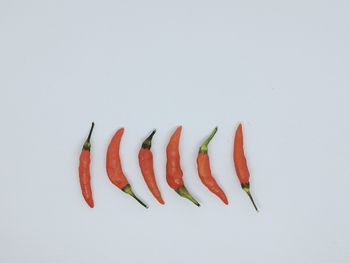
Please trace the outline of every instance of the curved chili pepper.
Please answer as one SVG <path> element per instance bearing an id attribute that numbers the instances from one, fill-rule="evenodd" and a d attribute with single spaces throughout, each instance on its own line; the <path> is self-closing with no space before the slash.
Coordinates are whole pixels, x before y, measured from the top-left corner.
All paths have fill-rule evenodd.
<path id="1" fill-rule="evenodd" d="M 243 138 L 242 124 L 239 124 L 238 128 L 237 128 L 234 140 L 234 156 L 233 156 L 235 168 L 238 177 L 241 184 L 242 189 L 247 193 L 250 199 L 256 210 L 257 211 L 259 210 L 258 209 L 252 197 L 250 190 L 250 182 L 249 184 L 250 173 L 247 164 L 244 151 Z"/>
<path id="2" fill-rule="evenodd" d="M 82 194 L 87 204 L 92 208 L 94 207 L 94 203 L 93 198 L 91 187 L 90 164 L 90 153 L 91 145 L 90 140 L 94 126 L 94 122 L 92 122 L 91 128 L 88 136 L 85 142 L 84 143 L 83 148 L 80 155 L 79 162 L 79 176 Z"/>
<path id="3" fill-rule="evenodd" d="M 124 132 L 124 128 L 120 128 L 115 134 L 112 139 L 108 147 L 107 154 L 106 167 L 108 176 L 111 182 L 124 192 L 128 194 L 134 198 L 142 205 L 147 209 L 149 207 L 139 199 L 134 193 L 128 181 L 123 172 L 119 152 L 120 146 L 120 142 Z"/>
<path id="4" fill-rule="evenodd" d="M 151 151 L 152 139 L 156 131 L 155 129 L 143 142 L 138 156 L 140 168 L 145 181 L 149 189 L 153 195 L 158 201 L 159 203 L 164 204 L 159 188 L 158 188 L 154 172 L 153 163 L 153 155 Z"/>
<path id="5" fill-rule="evenodd" d="M 212 175 L 210 166 L 210 162 L 208 154 L 208 145 L 216 133 L 217 131 L 217 127 L 215 127 L 215 128 L 209 136 L 202 144 L 199 149 L 199 151 L 197 159 L 197 163 L 198 173 L 200 178 L 202 182 L 210 191 L 216 195 L 227 205 L 228 201 L 226 196 L 224 192 L 220 187 L 213 176 Z"/>
<path id="6" fill-rule="evenodd" d="M 171 137 L 166 149 L 167 156 L 166 171 L 166 177 L 168 185 L 172 188 L 181 196 L 189 200 L 195 204 L 195 205 L 200 206 L 200 205 L 192 196 L 188 191 L 185 186 L 182 178 L 183 174 L 180 163 L 179 146 L 179 142 L 182 129 L 180 125 L 175 131 Z"/>

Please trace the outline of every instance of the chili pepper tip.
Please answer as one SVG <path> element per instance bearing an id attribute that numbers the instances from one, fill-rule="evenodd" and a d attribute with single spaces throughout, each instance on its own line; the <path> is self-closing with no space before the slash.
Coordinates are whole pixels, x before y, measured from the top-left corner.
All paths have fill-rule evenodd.
<path id="1" fill-rule="evenodd" d="M 94 204 L 93 200 L 91 201 L 86 201 L 88 204 L 90 208 L 94 208 Z"/>

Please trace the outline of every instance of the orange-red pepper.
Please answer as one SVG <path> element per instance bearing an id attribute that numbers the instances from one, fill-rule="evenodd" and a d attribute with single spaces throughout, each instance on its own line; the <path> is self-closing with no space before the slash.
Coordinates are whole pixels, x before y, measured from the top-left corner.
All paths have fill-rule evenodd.
<path id="1" fill-rule="evenodd" d="M 159 203 L 164 204 L 164 201 L 162 197 L 156 181 L 153 164 L 153 155 L 151 151 L 152 139 L 156 131 L 155 129 L 143 142 L 138 156 L 140 168 L 145 181 L 149 189 L 153 195 L 158 201 Z"/>
<path id="2" fill-rule="evenodd" d="M 233 156 L 235 168 L 238 178 L 241 184 L 242 189 L 247 193 L 250 199 L 256 210 L 257 211 L 259 210 L 258 209 L 252 197 L 250 190 L 250 183 L 249 181 L 250 177 L 250 173 L 247 164 L 244 151 L 243 138 L 242 124 L 239 124 L 234 139 L 234 154 Z"/>
<path id="3" fill-rule="evenodd" d="M 83 148 L 80 155 L 79 162 L 79 176 L 82 194 L 87 204 L 92 208 L 94 207 L 94 203 L 93 198 L 91 186 L 90 165 L 90 155 L 91 145 L 90 141 L 92 133 L 94 127 L 94 123 L 92 123 L 90 131 L 88 136 L 83 146 Z"/>
<path id="4" fill-rule="evenodd" d="M 124 128 L 120 128 L 115 134 L 112 139 L 108 147 L 107 153 L 106 164 L 107 174 L 111 182 L 124 192 L 136 199 L 138 202 L 146 208 L 149 207 L 137 197 L 134 193 L 127 179 L 124 174 L 121 163 L 119 149 L 120 151 L 120 143 L 124 132 Z"/>
<path id="5" fill-rule="evenodd" d="M 209 157 L 208 154 L 208 145 L 216 133 L 217 131 L 217 126 L 212 132 L 208 138 L 204 141 L 200 147 L 197 159 L 197 163 L 198 173 L 200 178 L 202 182 L 209 190 L 220 198 L 226 205 L 228 204 L 228 200 L 224 192 L 220 187 L 213 176 L 212 176 Z"/>
<path id="6" fill-rule="evenodd" d="M 166 172 L 166 177 L 168 185 L 173 189 L 181 196 L 189 200 L 195 204 L 195 205 L 200 206 L 200 205 L 192 195 L 188 191 L 184 185 L 183 174 L 180 163 L 179 146 L 179 142 L 182 129 L 180 125 L 175 131 L 171 137 L 167 146 L 166 151 L 167 155 Z"/>

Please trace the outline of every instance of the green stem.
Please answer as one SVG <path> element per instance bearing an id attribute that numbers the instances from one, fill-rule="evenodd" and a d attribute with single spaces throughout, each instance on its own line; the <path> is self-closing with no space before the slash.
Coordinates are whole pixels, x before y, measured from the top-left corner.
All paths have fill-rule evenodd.
<path id="1" fill-rule="evenodd" d="M 251 194 L 250 190 L 250 186 L 249 182 L 245 184 L 243 184 L 241 185 L 243 189 L 248 195 L 256 211 L 259 212 L 257 207 Z"/>
<path id="2" fill-rule="evenodd" d="M 136 200 L 143 206 L 146 208 L 148 208 L 148 206 L 136 196 L 132 190 L 131 186 L 130 185 L 131 184 L 126 185 L 122 190 L 124 192 L 128 194 L 134 198 Z"/>
<path id="3" fill-rule="evenodd" d="M 151 134 L 145 139 L 142 145 L 142 148 L 146 149 L 150 149 L 152 144 L 152 139 L 154 135 L 156 132 L 156 130 L 153 130 Z"/>
<path id="4" fill-rule="evenodd" d="M 188 191 L 185 186 L 183 186 L 179 188 L 176 191 L 179 195 L 189 200 L 195 204 L 195 205 L 199 207 L 200 205 L 194 197 L 192 197 L 192 196 Z"/>
<path id="5" fill-rule="evenodd" d="M 90 129 L 89 134 L 85 142 L 84 141 L 83 149 L 86 150 L 90 151 L 91 147 L 91 145 L 90 141 L 94 126 L 94 122 L 93 121 Z"/>
<path id="6" fill-rule="evenodd" d="M 207 153 L 208 151 L 208 145 L 216 133 L 218 129 L 218 127 L 215 127 L 214 129 L 209 136 L 202 144 L 200 147 L 199 152 L 200 153 Z"/>

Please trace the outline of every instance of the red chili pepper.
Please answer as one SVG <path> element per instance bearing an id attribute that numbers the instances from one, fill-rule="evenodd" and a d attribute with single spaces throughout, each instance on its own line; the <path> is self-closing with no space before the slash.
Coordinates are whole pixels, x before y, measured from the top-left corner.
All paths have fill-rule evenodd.
<path id="1" fill-rule="evenodd" d="M 81 151 L 79 162 L 79 176 L 82 194 L 84 198 L 88 205 L 92 208 L 94 207 L 94 203 L 93 198 L 91 187 L 90 164 L 90 153 L 91 145 L 90 140 L 94 126 L 94 123 L 92 123 L 90 131 L 88 136 L 83 146 L 82 153 Z"/>
<path id="2" fill-rule="evenodd" d="M 139 164 L 142 174 L 147 185 L 149 189 L 153 195 L 158 201 L 159 203 L 164 204 L 164 202 L 157 184 L 154 172 L 153 163 L 153 155 L 151 151 L 152 139 L 156 131 L 155 129 L 144 141 L 139 152 L 138 158 L 139 160 Z"/>
<path id="3" fill-rule="evenodd" d="M 247 193 L 250 199 L 256 210 L 257 211 L 259 210 L 258 209 L 254 201 L 250 192 L 250 185 L 249 181 L 250 175 L 246 160 L 244 151 L 243 138 L 242 124 L 239 124 L 238 128 L 237 128 L 234 140 L 234 153 L 233 160 L 234 158 L 235 169 L 243 190 Z"/>
<path id="4" fill-rule="evenodd" d="M 167 156 L 166 171 L 166 177 L 168 185 L 172 188 L 181 196 L 189 200 L 195 204 L 195 205 L 200 206 L 200 205 L 192 196 L 188 191 L 184 185 L 183 179 L 183 174 L 180 163 L 179 146 L 179 142 L 182 129 L 180 125 L 175 131 L 171 137 L 166 149 Z"/>
<path id="5" fill-rule="evenodd" d="M 123 172 L 119 152 L 121 139 L 124 132 L 124 128 L 121 128 L 116 132 L 111 141 L 108 147 L 107 154 L 106 167 L 108 176 L 111 182 L 124 192 L 128 194 L 134 198 L 142 205 L 146 208 L 149 207 L 139 199 L 134 193 L 128 181 Z"/>
<path id="6" fill-rule="evenodd" d="M 208 138 L 204 141 L 200 147 L 197 159 L 197 163 L 198 173 L 200 178 L 202 182 L 210 191 L 216 195 L 227 205 L 228 201 L 226 196 L 224 192 L 220 187 L 213 176 L 212 175 L 210 166 L 210 162 L 208 154 L 208 145 L 216 133 L 217 131 L 217 126 L 212 132 Z"/>

